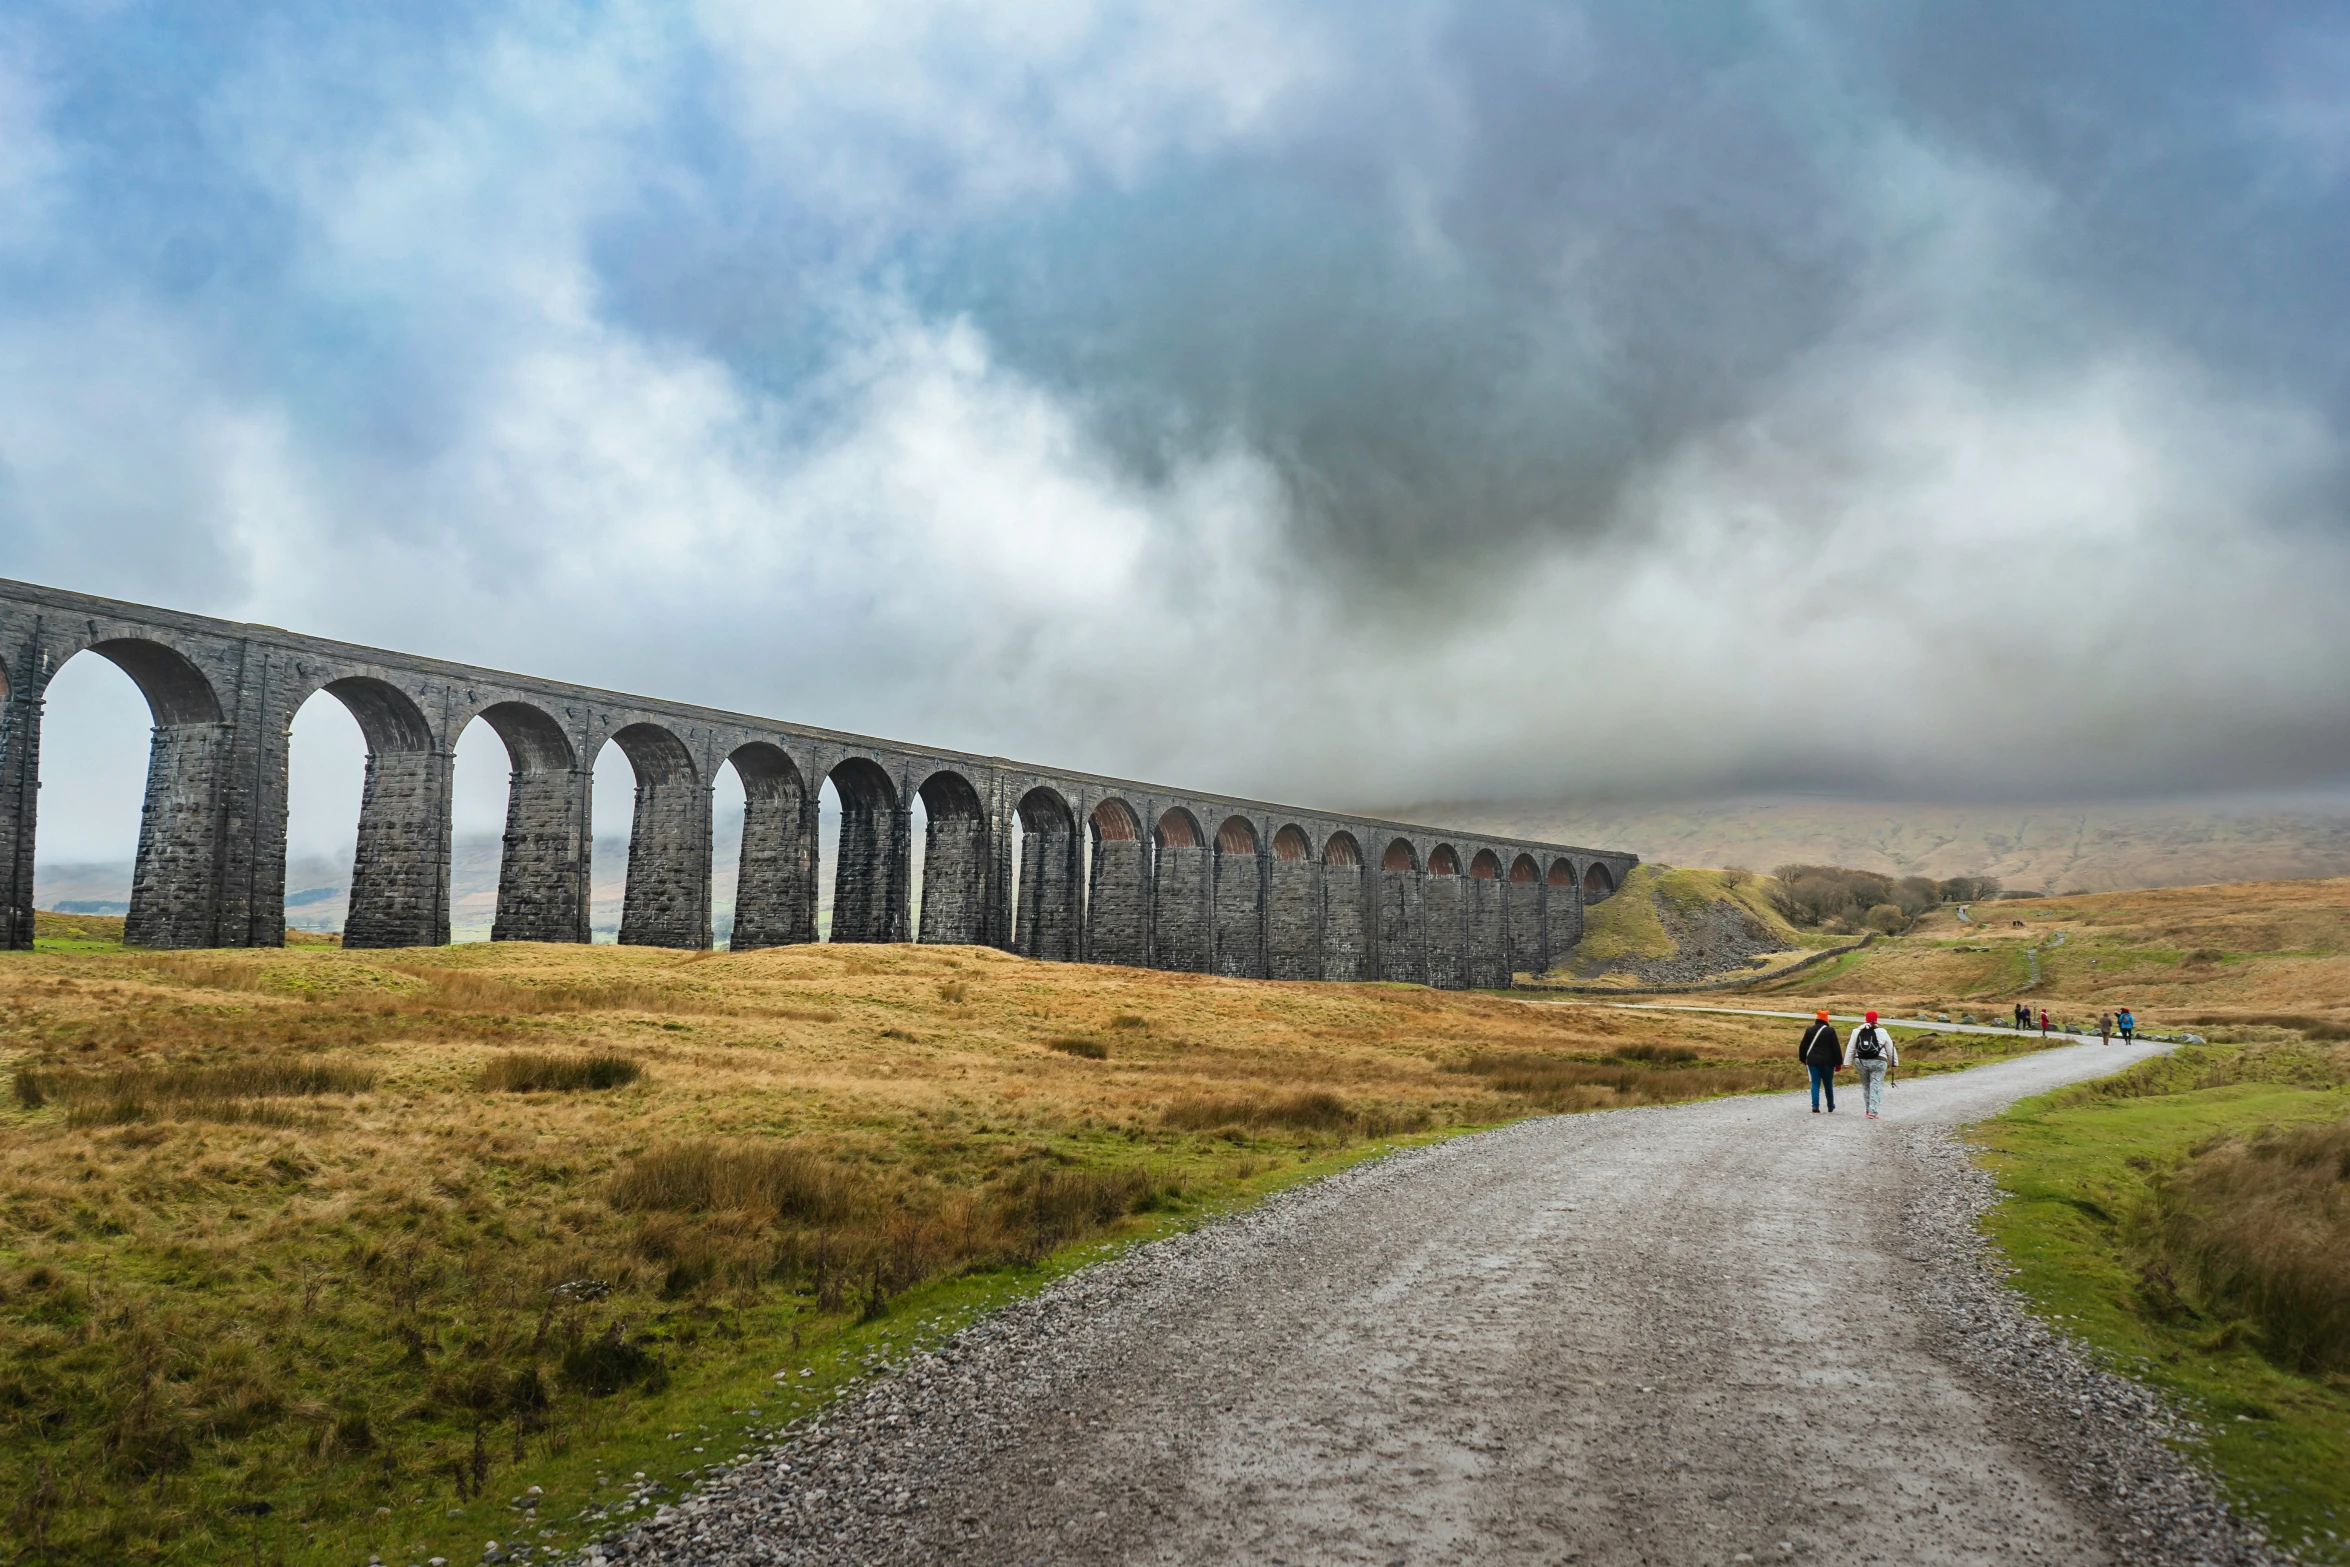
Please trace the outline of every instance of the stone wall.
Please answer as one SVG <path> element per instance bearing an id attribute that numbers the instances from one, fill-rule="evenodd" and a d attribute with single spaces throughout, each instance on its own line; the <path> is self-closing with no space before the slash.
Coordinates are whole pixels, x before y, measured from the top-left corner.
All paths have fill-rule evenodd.
<path id="1" fill-rule="evenodd" d="M 1003 946 L 1035 956 L 1297 978 L 1483 981 L 1532 943 L 1553 963 L 1580 936 L 1583 875 L 1619 884 L 1637 859 L 1200 794 L 850 736 L 22 584 L 0 583 L 0 947 L 30 946 L 43 703 L 55 670 L 77 655 L 114 661 L 146 695 L 155 723 L 127 933 L 135 944 L 164 947 L 277 945 L 283 941 L 289 732 L 296 711 L 321 693 L 350 710 L 369 746 L 345 939 L 351 947 L 433 945 L 449 939 L 450 786 L 457 738 L 477 718 L 501 736 L 511 762 L 494 940 L 588 941 L 593 765 L 606 744 L 620 745 L 636 772 L 621 939 L 689 950 L 710 945 L 711 786 L 732 765 L 746 795 L 732 943 L 744 949 L 817 939 L 818 890 L 830 878 L 835 941 L 950 941 Z M 1416 868 L 1433 852 L 1550 866 L 1570 884 L 1539 887 L 1530 939 L 1514 892 L 1461 890 L 1465 879 L 1363 867 L 1364 844 L 1390 846 Z M 843 807 L 838 863 L 818 863 L 818 788 L 829 780 Z M 919 793 L 928 817 L 922 909 L 911 910 L 912 801 Z M 1159 848 L 1148 825 L 1170 821 L 1181 840 Z"/>

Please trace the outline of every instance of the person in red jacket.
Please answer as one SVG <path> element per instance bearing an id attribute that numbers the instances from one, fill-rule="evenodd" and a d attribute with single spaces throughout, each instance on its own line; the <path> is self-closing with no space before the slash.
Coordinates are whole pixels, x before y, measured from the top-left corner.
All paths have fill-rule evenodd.
<path id="1" fill-rule="evenodd" d="M 2050 1014 L 2046 1008 L 2042 1007 L 2039 1012 L 2039 1031 L 2044 1039 L 2049 1034 L 2052 1024 Z"/>

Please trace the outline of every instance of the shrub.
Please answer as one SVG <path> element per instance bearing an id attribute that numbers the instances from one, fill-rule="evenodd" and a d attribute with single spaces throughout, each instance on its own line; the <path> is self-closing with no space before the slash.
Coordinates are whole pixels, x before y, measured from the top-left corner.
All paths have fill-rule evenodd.
<path id="1" fill-rule="evenodd" d="M 1891 935 L 1898 934 L 1909 925 L 1910 917 L 1897 905 L 1888 903 L 1875 906 L 1868 910 L 1864 921 L 1868 928 L 1882 934 Z"/>
<path id="2" fill-rule="evenodd" d="M 515 1092 L 603 1090 L 635 1083 L 643 1077 L 641 1065 L 630 1057 L 614 1053 L 571 1055 L 516 1051 L 493 1058 L 484 1069 L 481 1086 L 486 1090 Z"/>
<path id="3" fill-rule="evenodd" d="M 610 1198 L 620 1209 L 695 1212 L 739 1210 L 815 1223 L 835 1222 L 851 1214 L 863 1194 L 848 1173 L 809 1150 L 788 1144 L 760 1143 L 733 1144 L 699 1141 L 656 1147 L 637 1158 L 616 1176 Z"/>

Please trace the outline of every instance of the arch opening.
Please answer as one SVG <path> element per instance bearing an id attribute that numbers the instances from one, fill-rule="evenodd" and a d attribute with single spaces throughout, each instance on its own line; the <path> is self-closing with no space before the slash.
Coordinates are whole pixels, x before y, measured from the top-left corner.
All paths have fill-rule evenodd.
<path id="1" fill-rule="evenodd" d="M 27 695 L 43 704 L 17 710 L 17 720 L 40 723 L 33 762 L 39 787 L 24 804 L 33 813 L 19 828 L 33 840 L 18 849 L 31 861 L 31 884 L 19 927 L 9 933 L 13 944 L 29 948 L 33 940 L 31 909 L 126 919 L 126 937 L 142 871 L 159 892 L 174 886 L 166 867 L 148 865 L 147 829 L 155 765 L 169 757 L 154 699 L 118 660 L 102 655 L 68 657 Z M 142 945 L 198 945 L 198 939 L 170 940 L 179 931 L 195 934 L 194 922 L 175 922 L 159 932 L 150 919 Z M 208 894 L 209 878 L 177 884 Z"/>
<path id="2" fill-rule="evenodd" d="M 1257 851 L 1257 836 L 1254 826 L 1245 817 L 1231 816 L 1219 825 L 1215 846 L 1220 854 L 1253 856 Z"/>
<path id="3" fill-rule="evenodd" d="M 1574 888 L 1578 885 L 1578 878 L 1572 860 L 1562 858 L 1553 862 L 1546 880 L 1549 886 Z"/>
<path id="4" fill-rule="evenodd" d="M 1604 863 L 1594 861 L 1586 870 L 1583 880 L 1584 891 L 1588 895 L 1604 898 L 1615 890 L 1616 883 L 1611 871 Z"/>
<path id="5" fill-rule="evenodd" d="M 628 764 L 622 788 L 633 782 L 626 853 L 626 873 L 616 934 L 619 944 L 701 950 L 711 946 L 712 795 L 689 748 L 675 733 L 655 723 L 638 722 L 615 729 L 598 759 L 596 789 L 599 807 L 615 782 L 607 762 L 616 749 Z"/>
<path id="6" fill-rule="evenodd" d="M 867 757 L 850 757 L 835 765 L 825 781 L 837 798 L 838 822 L 831 887 L 829 940 L 835 942 L 882 943 L 906 940 L 912 865 L 912 811 L 901 804 L 897 787 L 883 767 Z"/>
<path id="7" fill-rule="evenodd" d="M 1430 854 L 1427 867 L 1430 876 L 1458 876 L 1460 869 L 1457 854 L 1450 845 L 1439 844 Z"/>
<path id="8" fill-rule="evenodd" d="M 458 737 L 451 794 L 452 848 L 450 907 L 451 934 L 459 939 L 523 940 L 573 943 L 591 940 L 589 819 L 572 739 L 550 714 L 524 701 L 489 704 L 473 715 Z M 493 863 L 485 840 L 494 832 L 499 846 Z"/>
<path id="9" fill-rule="evenodd" d="M 1361 851 L 1353 835 L 1344 831 L 1340 831 L 1333 834 L 1325 845 L 1322 858 L 1325 866 L 1359 868 L 1362 862 Z"/>
<path id="10" fill-rule="evenodd" d="M 1024 955 L 1051 961 L 1073 961 L 1079 953 L 1079 912 L 1077 896 L 1081 882 L 1075 814 L 1067 800 L 1053 788 L 1041 786 L 1029 790 L 1017 803 L 1014 814 L 1019 830 L 1015 862 L 1014 949 Z"/>
<path id="11" fill-rule="evenodd" d="M 1472 860 L 1470 874 L 1473 879 L 1484 880 L 1499 880 L 1503 871 L 1499 858 L 1491 850 L 1480 850 Z"/>
<path id="12" fill-rule="evenodd" d="M 1385 850 L 1382 861 L 1382 870 L 1391 873 L 1409 872 L 1418 869 L 1418 859 L 1415 851 L 1408 839 L 1396 838 Z"/>
<path id="13" fill-rule="evenodd" d="M 924 943 L 979 944 L 987 939 L 990 847 L 986 813 L 976 788 L 963 774 L 943 769 L 923 781 L 916 793 L 924 811 L 918 937 Z"/>
<path id="14" fill-rule="evenodd" d="M 1275 835 L 1272 846 L 1275 858 L 1282 862 L 1291 863 L 1309 860 L 1312 856 L 1310 843 L 1304 831 L 1292 823 L 1283 827 Z"/>
<path id="15" fill-rule="evenodd" d="M 815 897 L 818 833 L 816 803 L 795 760 L 777 744 L 757 740 L 740 745 L 726 758 L 742 792 L 739 858 L 725 921 L 728 949 L 740 951 L 815 941 L 817 933 Z M 713 895 L 713 935 L 719 922 L 715 889 Z"/>
<path id="16" fill-rule="evenodd" d="M 286 859 L 281 871 L 286 924 L 301 929 L 341 928 L 346 948 L 395 948 L 445 944 L 451 935 L 449 867 L 452 845 L 447 798 L 449 758 L 440 752 L 428 720 L 408 693 L 374 676 L 352 676 L 329 681 L 298 712 L 289 734 L 289 816 Z M 338 704 L 346 716 L 340 723 L 331 715 Z M 347 854 L 347 875 L 334 861 Z M 348 806 L 352 794 L 359 796 L 356 814 Z M 345 826 L 356 816 L 355 834 Z"/>
<path id="17" fill-rule="evenodd" d="M 1205 836 L 1196 818 L 1183 808 L 1175 806 L 1163 813 L 1155 829 L 1155 842 L 1160 849 L 1180 849 L 1205 847 Z"/>
<path id="18" fill-rule="evenodd" d="M 1541 879 L 1538 865 L 1530 855 L 1520 854 L 1512 862 L 1509 872 L 1510 883 L 1522 885 L 1537 884 Z"/>

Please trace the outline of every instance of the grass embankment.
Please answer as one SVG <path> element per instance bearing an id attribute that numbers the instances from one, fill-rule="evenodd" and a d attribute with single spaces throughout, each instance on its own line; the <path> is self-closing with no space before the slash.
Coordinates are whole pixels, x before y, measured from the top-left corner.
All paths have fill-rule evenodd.
<path id="1" fill-rule="evenodd" d="M 2128 1374 L 2165 1390 L 2203 1424 L 2203 1455 L 2235 1502 L 2309 1562 L 2350 1563 L 2350 1050 L 2335 1043 L 2189 1047 L 2120 1075 L 2022 1103 L 1975 1132 L 2010 1198 L 1990 1218 L 1990 1232 L 2020 1269 L 2014 1281 L 2040 1310 Z"/>
<path id="2" fill-rule="evenodd" d="M 1739 994 L 1844 1009 L 1873 1005 L 1890 1013 L 1946 1012 L 1998 1023 L 2017 999 L 2048 1008 L 2055 1022 L 2093 1030 L 2097 1015 L 2128 1005 L 2148 1032 L 2193 1031 L 2214 1039 L 2280 1043 L 2310 1037 L 2350 1037 L 2350 877 L 2319 880 L 2155 889 L 2059 899 L 2007 900 L 1971 905 L 1972 922 L 1960 922 L 1954 909 L 1931 911 L 1908 936 L 1887 938 L 1799 976 Z"/>
<path id="3" fill-rule="evenodd" d="M 1742 967 L 1772 967 L 1830 939 L 1807 937 L 1788 922 L 1766 895 L 1767 881 L 1744 871 L 1644 865 L 1636 867 L 1614 894 L 1586 909 L 1584 932 L 1569 961 L 1548 977 L 1575 980 L 1619 979 L 1627 986 L 1637 985 L 1654 965 L 1694 959 L 1730 972 Z"/>
<path id="4" fill-rule="evenodd" d="M 0 1559 L 31 1562 L 471 1560 L 486 1539 L 570 1544 L 623 1520 L 600 1515 L 638 1469 L 673 1489 L 824 1398 L 867 1366 L 1039 1282 L 1097 1247 L 1159 1232 L 1388 1145 L 1541 1111 L 1667 1101 L 1796 1083 L 1785 1028 L 1773 1023 L 1562 1009 L 1405 987 L 1285 985 L 1023 961 L 986 949 L 816 946 L 735 955 L 506 945 L 395 952 L 135 953 L 108 943 L 120 928 L 82 919 L 0 965 L 0 1338 Z"/>

